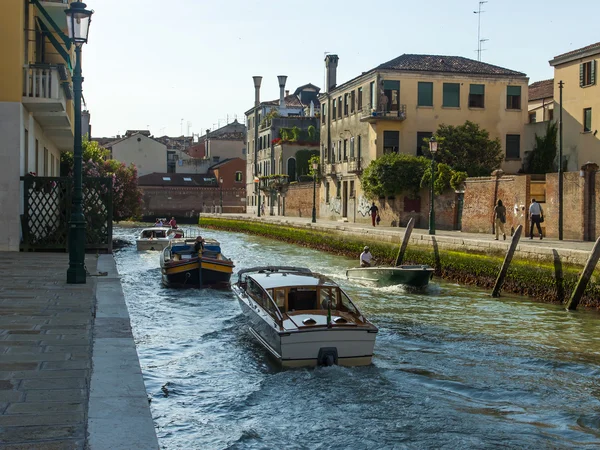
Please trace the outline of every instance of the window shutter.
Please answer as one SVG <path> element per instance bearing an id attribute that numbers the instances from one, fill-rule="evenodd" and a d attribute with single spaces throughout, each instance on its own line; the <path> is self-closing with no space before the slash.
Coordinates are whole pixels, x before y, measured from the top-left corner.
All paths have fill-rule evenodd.
<path id="1" fill-rule="evenodd" d="M 383 85 L 384 90 L 399 90 L 400 88 L 400 83 L 399 81 L 389 80 L 384 80 Z"/>
<path id="2" fill-rule="evenodd" d="M 508 86 L 507 89 L 507 94 L 510 96 L 520 96 L 521 94 L 521 86 Z"/>
<path id="3" fill-rule="evenodd" d="M 484 95 L 484 85 L 482 84 L 471 84 L 470 87 L 470 94 L 477 95 Z"/>
<path id="4" fill-rule="evenodd" d="M 584 64 L 580 64 L 580 87 L 583 87 L 584 83 Z"/>
<path id="5" fill-rule="evenodd" d="M 593 60 L 591 63 L 591 80 L 590 80 L 592 85 L 595 84 L 596 80 L 595 76 L 596 74 L 596 60 Z"/>

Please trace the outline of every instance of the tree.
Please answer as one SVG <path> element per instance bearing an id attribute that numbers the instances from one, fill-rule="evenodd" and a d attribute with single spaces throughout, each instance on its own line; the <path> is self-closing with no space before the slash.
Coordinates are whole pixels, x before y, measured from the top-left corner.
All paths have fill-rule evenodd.
<path id="1" fill-rule="evenodd" d="M 465 124 L 459 126 L 441 125 L 435 133 L 436 137 L 440 143 L 435 157 L 436 161 L 447 164 L 456 171 L 465 172 L 470 176 L 489 176 L 492 171 L 499 168 L 503 159 L 502 149 L 499 139 L 491 140 L 488 131 L 480 128 L 478 124 L 466 120 Z"/>
<path id="2" fill-rule="evenodd" d="M 113 177 L 113 220 L 118 221 L 136 217 L 140 215 L 142 194 L 137 185 L 137 169 L 132 163 L 128 168 L 124 163 L 108 158 L 109 152 L 94 141 L 90 141 L 86 138 L 82 142 L 83 151 L 82 172 L 84 177 Z M 72 176 L 73 166 L 73 152 L 62 152 L 61 157 L 61 175 L 66 176 Z"/>
<path id="3" fill-rule="evenodd" d="M 434 191 L 436 195 L 440 195 L 446 190 L 450 188 L 456 190 L 460 188 L 468 176 L 466 172 L 456 171 L 446 164 L 442 163 L 437 164 L 435 173 L 436 177 L 434 181 Z M 431 179 L 431 167 L 429 166 L 426 170 L 421 180 L 421 188 L 429 188 Z"/>
<path id="4" fill-rule="evenodd" d="M 296 169 L 298 176 L 312 174 L 311 161 L 312 157 L 319 155 L 319 150 L 313 149 L 301 149 L 296 152 L 294 156 L 296 160 Z"/>
<path id="5" fill-rule="evenodd" d="M 557 122 L 548 122 L 545 136 L 541 136 L 535 135 L 535 146 L 528 155 L 524 165 L 524 172 L 530 174 L 545 174 L 557 171 L 556 156 L 557 150 Z"/>
<path id="6" fill-rule="evenodd" d="M 393 196 L 405 192 L 413 196 L 417 196 L 420 186 L 421 180 L 430 162 L 427 158 L 414 156 L 405 154 L 389 153 L 371 162 L 367 168 L 363 172 L 361 180 L 363 190 L 368 197 L 384 197 Z"/>

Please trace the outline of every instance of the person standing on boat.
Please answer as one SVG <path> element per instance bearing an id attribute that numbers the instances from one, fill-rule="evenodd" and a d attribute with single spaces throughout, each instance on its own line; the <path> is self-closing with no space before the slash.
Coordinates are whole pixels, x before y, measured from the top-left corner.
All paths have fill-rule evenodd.
<path id="1" fill-rule="evenodd" d="M 201 236 L 197 236 L 196 241 L 194 245 L 194 252 L 199 253 L 200 253 L 203 251 L 204 247 L 204 240 Z"/>
<path id="2" fill-rule="evenodd" d="M 172 229 L 177 229 L 177 225 L 176 221 L 174 217 L 173 216 L 169 222 L 169 226 L 170 225 Z"/>
<path id="3" fill-rule="evenodd" d="M 376 224 L 376 219 L 378 215 L 378 207 L 376 206 L 374 200 L 369 210 L 372 220 L 372 224 L 375 228 Z"/>
<path id="4" fill-rule="evenodd" d="M 365 246 L 360 256 L 360 266 L 363 267 L 371 267 L 372 255 L 368 246 Z"/>

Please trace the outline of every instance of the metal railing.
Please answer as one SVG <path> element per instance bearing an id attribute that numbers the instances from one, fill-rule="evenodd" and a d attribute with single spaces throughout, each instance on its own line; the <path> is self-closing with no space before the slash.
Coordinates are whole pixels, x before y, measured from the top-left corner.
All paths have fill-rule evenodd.
<path id="1" fill-rule="evenodd" d="M 373 107 L 369 103 L 361 112 L 361 118 L 387 118 L 405 120 L 406 118 L 406 104 L 398 105 L 399 109 L 397 110 L 391 110 L 385 109 L 380 105 L 377 107 Z"/>

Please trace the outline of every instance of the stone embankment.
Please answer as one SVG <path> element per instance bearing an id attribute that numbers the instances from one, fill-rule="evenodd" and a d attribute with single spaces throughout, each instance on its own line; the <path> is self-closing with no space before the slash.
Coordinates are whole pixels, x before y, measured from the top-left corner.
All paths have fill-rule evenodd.
<path id="1" fill-rule="evenodd" d="M 371 227 L 367 224 L 345 223 L 321 220 L 312 225 L 309 218 L 267 217 L 258 218 L 250 215 L 203 215 L 200 219 L 200 225 L 204 227 L 255 234 L 350 257 L 357 258 L 364 245 L 369 245 L 379 264 L 393 264 L 403 237 L 404 229 L 388 227 Z M 430 235 L 422 230 L 413 230 L 404 263 L 428 264 L 436 268 L 436 275 L 442 278 L 491 290 L 494 284 L 510 242 L 510 236 L 505 240 L 496 241 L 492 235 L 469 234 L 449 231 L 438 231 L 436 235 Z M 586 262 L 593 243 L 581 242 L 568 242 L 521 238 L 502 291 L 530 297 L 544 302 L 563 303 L 568 299 Z M 600 307 L 600 273 L 597 269 L 588 287 L 580 305 L 595 308 Z"/>

